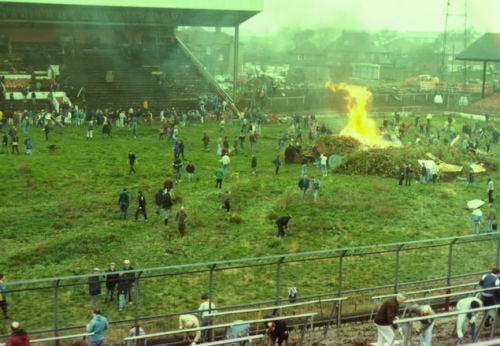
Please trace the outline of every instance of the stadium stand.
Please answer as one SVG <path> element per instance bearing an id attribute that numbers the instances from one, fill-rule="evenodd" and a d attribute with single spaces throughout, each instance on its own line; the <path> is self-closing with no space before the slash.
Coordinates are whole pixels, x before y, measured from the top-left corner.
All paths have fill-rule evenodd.
<path id="1" fill-rule="evenodd" d="M 74 91 L 70 96 L 77 103 L 83 102 L 76 94 L 81 87 L 85 87 L 86 93 L 86 106 L 94 108 L 105 108 L 142 107 L 144 100 L 148 101 L 150 109 L 158 110 L 167 107 L 186 111 L 195 107 L 198 95 L 210 93 L 208 84 L 181 50 L 174 44 L 166 49 L 163 56 L 147 63 L 152 65 L 144 66 L 140 59 L 125 56 L 118 51 L 111 51 L 87 52 L 87 56 L 68 59 L 64 75 L 69 79 Z M 160 76 L 165 79 L 160 84 Z"/>

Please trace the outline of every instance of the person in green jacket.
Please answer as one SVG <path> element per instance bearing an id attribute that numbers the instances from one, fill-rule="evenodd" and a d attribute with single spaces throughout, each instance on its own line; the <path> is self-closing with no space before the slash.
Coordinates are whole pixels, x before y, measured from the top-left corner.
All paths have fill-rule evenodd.
<path id="1" fill-rule="evenodd" d="M 221 189 L 222 187 L 222 183 L 224 176 L 224 171 L 222 165 L 220 165 L 215 171 L 216 184 L 215 187 Z"/>
<path id="2" fill-rule="evenodd" d="M 134 138 L 137 138 L 138 124 L 137 120 L 135 119 L 134 119 L 131 125 L 131 131 Z"/>

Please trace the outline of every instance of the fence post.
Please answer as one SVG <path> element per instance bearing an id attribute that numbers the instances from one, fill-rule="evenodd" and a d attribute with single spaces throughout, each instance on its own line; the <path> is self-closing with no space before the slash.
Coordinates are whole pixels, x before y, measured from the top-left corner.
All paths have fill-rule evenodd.
<path id="1" fill-rule="evenodd" d="M 399 277 L 400 257 L 400 252 L 402 248 L 403 248 L 405 244 L 400 244 L 396 250 L 395 266 L 394 271 L 394 293 L 397 293 L 398 291 Z"/>
<path id="2" fill-rule="evenodd" d="M 452 265 L 453 261 L 453 247 L 456 242 L 458 239 L 456 238 L 452 240 L 449 245 L 448 258 L 447 280 L 447 286 L 450 286 L 451 284 Z"/>
<path id="3" fill-rule="evenodd" d="M 497 250 L 496 263 L 496 267 L 499 267 L 500 265 L 500 235 L 497 239 Z"/>
<path id="4" fill-rule="evenodd" d="M 286 257 L 281 257 L 276 264 L 276 290 L 275 295 L 276 305 L 279 305 L 281 288 L 281 265 L 285 258 Z"/>
<path id="5" fill-rule="evenodd" d="M 212 305 L 213 297 L 212 299 L 213 293 L 213 275 L 214 271 L 216 268 L 217 264 L 212 264 L 210 267 L 208 281 L 208 290 L 209 306 L 208 313 L 212 313 Z M 212 329 L 208 329 L 210 330 L 206 330 L 207 336 L 207 341 L 210 342 L 214 340 L 214 330 Z M 208 324 L 210 325 L 213 323 L 211 319 Z"/>
<path id="6" fill-rule="evenodd" d="M 451 285 L 452 268 L 453 258 L 453 247 L 456 242 L 458 239 L 456 238 L 451 241 L 449 245 L 448 255 L 448 259 L 447 280 L 447 286 Z M 450 303 L 450 297 L 446 297 L 445 302 L 445 306 L 444 304 L 445 311 L 449 311 Z M 451 290 L 449 288 L 446 290 L 446 294 L 450 294 Z"/>
<path id="7" fill-rule="evenodd" d="M 59 288 L 60 280 L 56 280 L 54 284 L 54 337 L 58 337 L 59 316 Z M 59 340 L 55 340 L 55 346 L 59 346 L 60 342 Z"/>
<path id="8" fill-rule="evenodd" d="M 347 253 L 349 251 L 347 250 L 343 250 L 340 255 L 339 261 L 338 272 L 338 283 L 337 294 L 340 298 L 342 292 L 343 280 L 343 259 Z"/>
<path id="9" fill-rule="evenodd" d="M 213 273 L 217 265 L 218 264 L 214 264 L 210 266 L 208 281 L 208 294 L 209 300 L 210 302 L 214 300 L 212 299 L 213 291 Z M 211 304 L 209 304 L 209 312 L 211 312 Z"/>
<path id="10" fill-rule="evenodd" d="M 135 302 L 134 306 L 135 322 L 136 331 L 138 331 L 139 322 L 138 322 L 140 318 L 140 279 L 143 272 L 142 271 L 137 274 L 137 276 L 135 282 L 135 287 L 136 285 L 134 292 L 135 297 L 134 298 Z M 134 342 L 136 346 L 140 346 L 142 340 L 138 339 Z M 138 335 L 140 334 L 135 334 Z"/>

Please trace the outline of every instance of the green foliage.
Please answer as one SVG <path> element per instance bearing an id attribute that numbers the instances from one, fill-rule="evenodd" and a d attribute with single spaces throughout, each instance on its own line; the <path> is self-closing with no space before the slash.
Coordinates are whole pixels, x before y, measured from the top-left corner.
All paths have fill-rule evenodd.
<path id="1" fill-rule="evenodd" d="M 327 156 L 335 154 L 336 155 L 343 156 L 351 153 L 356 151 L 360 147 L 360 143 L 355 139 L 351 137 L 344 137 L 336 135 L 322 135 L 317 138 L 315 142 L 319 149 L 321 153 L 325 153 Z"/>
<path id="2" fill-rule="evenodd" d="M 368 149 L 355 151 L 345 156 L 342 162 L 335 170 L 339 172 L 349 174 L 375 175 L 387 177 L 397 177 L 399 167 L 402 167 L 408 164 L 411 165 L 415 176 L 419 174 L 420 170 L 418 160 L 426 160 L 431 159 L 426 155 L 429 153 L 433 155 L 438 159 L 450 164 L 460 165 L 464 167 L 464 172 L 468 172 L 468 166 L 473 163 L 477 162 L 481 159 L 475 156 L 471 151 L 456 146 L 452 147 L 444 145 L 436 145 L 428 146 L 421 145 L 419 146 L 412 145 L 399 148 L 377 149 Z"/>

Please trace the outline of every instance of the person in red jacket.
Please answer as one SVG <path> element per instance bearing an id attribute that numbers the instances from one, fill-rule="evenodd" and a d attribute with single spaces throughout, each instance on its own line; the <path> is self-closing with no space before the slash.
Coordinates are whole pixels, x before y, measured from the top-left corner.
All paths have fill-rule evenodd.
<path id="1" fill-rule="evenodd" d="M 20 322 L 12 322 L 11 327 L 12 333 L 7 340 L 6 345 L 4 346 L 29 346 L 30 344 L 29 337 L 26 331 L 24 331 L 19 323 Z"/>

